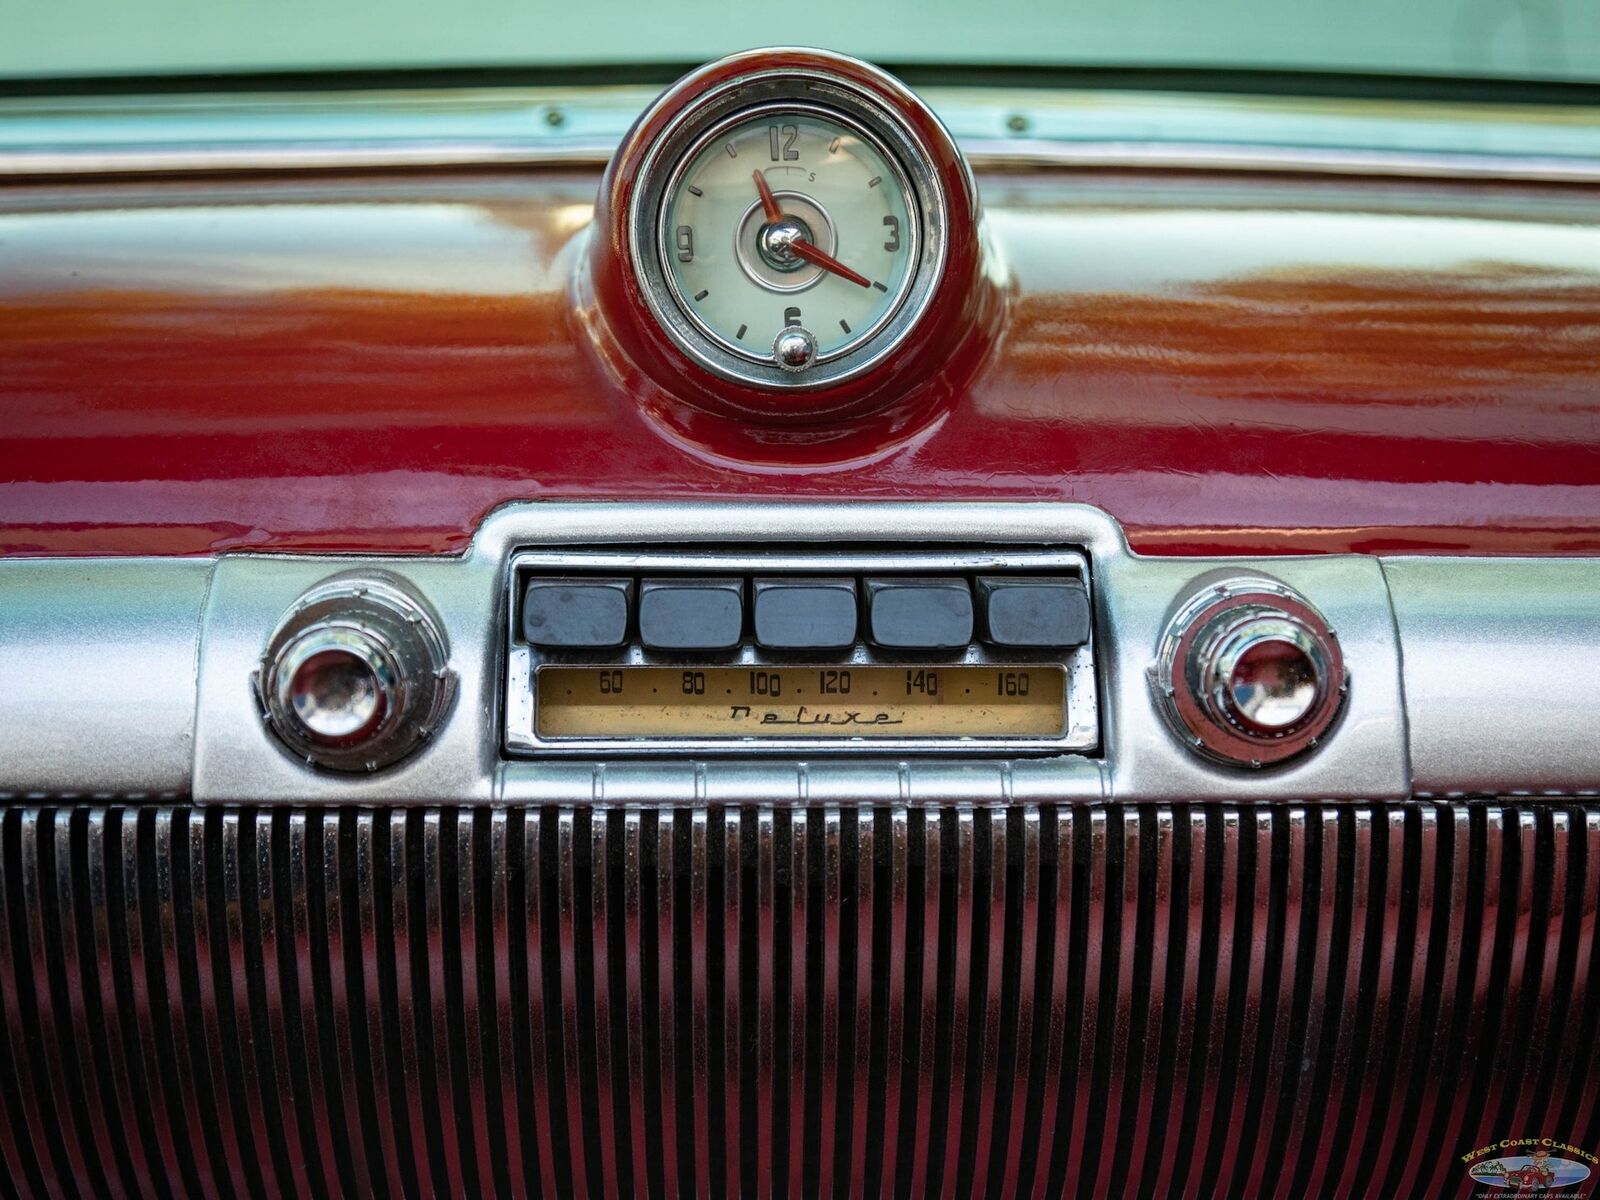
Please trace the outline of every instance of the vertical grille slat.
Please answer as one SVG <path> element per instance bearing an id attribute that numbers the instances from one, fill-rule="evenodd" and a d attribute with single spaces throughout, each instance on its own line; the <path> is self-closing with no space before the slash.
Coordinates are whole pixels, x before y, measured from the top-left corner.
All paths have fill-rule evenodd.
<path id="1" fill-rule="evenodd" d="M 1280 807 L 1057 805 L 915 809 L 902 806 L 272 809 L 51 805 L 0 812 L 0 1196 L 578 1195 L 675 1197 L 1465 1196 L 1464 1153 L 1507 1137 L 1543 1136 L 1585 1147 L 1600 1139 L 1600 1078 L 1587 1068 L 1600 1044 L 1600 804 L 1489 801 Z"/>
<path id="2" fill-rule="evenodd" d="M 56 810 L 45 810 L 33 822 L 24 821 L 24 894 L 28 906 L 28 936 L 33 959 L 37 1038 L 45 1057 L 41 1065 L 52 1074 L 55 1106 L 44 1118 L 56 1122 L 69 1159 L 92 1195 L 106 1196 L 104 1172 L 91 1130 L 77 1048 L 81 1012 L 73 1013 L 66 980 L 62 914 L 70 903 L 70 889 L 58 886 L 58 866 L 67 867 L 66 820 Z"/>
<path id="3" fill-rule="evenodd" d="M 108 957 L 104 916 L 103 877 L 97 875 L 97 851 L 103 850 L 103 814 L 78 808 L 73 814 L 70 846 L 76 973 L 81 994 L 82 1018 L 87 1027 L 93 1063 L 88 1104 L 94 1120 L 103 1166 L 117 1173 L 107 1181 L 112 1196 L 139 1195 L 133 1156 L 117 1115 L 122 1110 L 124 1089 L 114 1068 L 105 999 L 107 984 L 103 965 Z M 0 1120 L 0 1154 L 8 1164 L 20 1162 L 9 1136 L 9 1123 Z M 5 1056 L 0 1050 L 0 1072 L 6 1071 Z"/>
<path id="4" fill-rule="evenodd" d="M 849 1195 L 855 1200 L 862 1196 L 866 1163 L 869 1095 L 872 1084 L 872 1049 L 874 1018 L 873 949 L 874 918 L 877 905 L 875 882 L 877 866 L 875 814 L 870 810 L 855 810 L 854 830 L 846 830 L 847 858 L 852 867 L 855 918 L 853 925 L 850 1001 L 848 1128 L 841 1136 L 848 1137 L 849 1156 L 841 1155 L 841 1173 L 849 1182 Z"/>
<path id="5" fill-rule="evenodd" d="M 370 1090 L 356 1081 L 370 1077 L 356 1066 L 355 1047 L 358 1030 L 364 1030 L 359 973 L 348 971 L 347 922 L 355 907 L 355 899 L 345 891 L 342 867 L 343 845 L 348 839 L 335 812 L 316 812 L 307 819 L 307 901 L 305 909 L 320 1072 L 338 1183 L 345 1194 L 370 1194 L 374 1191 L 366 1112 Z"/>
<path id="6" fill-rule="evenodd" d="M 775 1175 L 774 1150 L 779 1134 L 775 1118 L 775 1076 L 778 945 L 775 932 L 775 919 L 778 864 L 774 813 L 768 809 L 744 811 L 742 856 L 752 889 L 744 907 L 747 935 L 741 942 L 742 970 L 748 983 L 754 983 L 755 1036 L 746 1038 L 746 1048 L 752 1059 L 741 1105 L 754 1116 L 753 1162 L 747 1161 L 741 1172 L 747 1177 L 753 1172 L 759 1200 L 771 1200 Z"/>
<path id="7" fill-rule="evenodd" d="M 353 896 L 349 910 L 354 924 L 347 923 L 346 965 L 352 982 L 359 980 L 366 1011 L 351 1007 L 360 1016 L 366 1036 L 352 1035 L 358 1072 L 364 1069 L 373 1080 L 372 1089 L 362 1089 L 362 1120 L 370 1161 L 384 1166 L 383 1184 L 390 1196 L 404 1196 L 402 1178 L 410 1173 L 410 1163 L 402 1161 L 401 1146 L 407 1146 L 403 1077 L 391 1076 L 391 1033 L 395 983 L 390 932 L 393 928 L 392 899 L 386 888 L 387 869 L 380 873 L 380 863 L 387 864 L 387 820 L 380 823 L 375 813 L 351 813 L 352 834 L 341 862 L 341 887 Z"/>
<path id="8" fill-rule="evenodd" d="M 713 1141 L 713 1164 L 720 1162 L 724 1189 L 713 1188 L 713 1195 L 720 1194 L 734 1200 L 740 1197 L 741 1158 L 746 1144 L 740 1111 L 743 1030 L 746 1016 L 741 1010 L 740 947 L 741 915 L 745 908 L 741 885 L 740 812 L 718 807 L 711 821 L 712 887 L 708 900 L 711 917 L 711 948 L 716 952 L 707 969 L 713 972 L 714 1015 L 720 1016 L 720 1036 L 713 1030 L 710 1088 L 715 1121 L 720 1125 Z"/>
<path id="9" fill-rule="evenodd" d="M 659 1104 L 651 1101 L 659 1095 L 654 1071 L 647 1085 L 644 1062 L 653 1056 L 644 1044 L 644 954 L 643 903 L 645 839 L 642 813 L 630 809 L 622 817 L 622 866 L 620 926 L 616 940 L 620 949 L 620 978 L 614 983 L 625 1018 L 626 1064 L 625 1083 L 629 1104 L 626 1115 L 629 1151 L 637 1192 L 660 1191 L 660 1182 L 652 1180 L 649 1168 L 651 1142 L 647 1130 L 652 1115 L 659 1124 Z"/>
<path id="10" fill-rule="evenodd" d="M 822 931 L 815 941 L 817 953 L 811 966 L 808 1011 L 813 1012 L 813 1029 L 819 1033 L 820 1060 L 810 1082 L 817 1101 L 816 1183 L 807 1187 L 807 1194 L 834 1196 L 839 1075 L 840 967 L 844 929 L 842 871 L 842 817 L 839 809 L 830 807 L 820 813 L 822 846 L 817 848 L 818 814 L 812 813 L 813 863 L 814 926 Z"/>
<path id="11" fill-rule="evenodd" d="M 1562 981 L 1573 993 L 1567 1010 L 1576 1022 L 1573 1057 L 1562 1061 L 1552 1106 L 1558 1112 L 1555 1127 L 1585 1130 L 1591 1139 L 1600 1131 L 1596 1116 L 1600 1111 L 1600 1089 L 1585 1084 L 1586 1065 L 1593 1061 L 1600 1018 L 1600 950 L 1593 932 L 1600 921 L 1600 810 L 1575 810 L 1574 858 L 1583 864 L 1577 927 L 1589 931 L 1589 936 L 1574 935 L 1577 942 L 1572 981 Z"/>
<path id="12" fill-rule="evenodd" d="M 683 1048 L 677 1037 L 679 1009 L 684 1005 L 674 974 L 680 945 L 676 935 L 675 822 L 671 812 L 646 815 L 646 851 L 654 847 L 653 871 L 646 872 L 645 885 L 652 885 L 653 909 L 646 900 L 641 929 L 645 943 L 643 951 L 646 1037 L 646 1073 L 659 1076 L 646 1101 L 647 1110 L 659 1115 L 646 1128 L 656 1150 L 648 1156 L 652 1193 L 675 1200 L 679 1186 L 679 1110 L 677 1084 Z M 650 913 L 656 914 L 653 928 L 650 923 Z"/>
<path id="13" fill-rule="evenodd" d="M 873 1080 L 883 1090 L 871 1112 L 877 1126 L 875 1139 L 876 1153 L 869 1153 L 869 1173 L 863 1182 L 863 1191 L 870 1196 L 893 1194 L 902 1133 L 903 1084 L 906 1057 L 915 1041 L 907 1037 L 905 1002 L 908 970 L 906 929 L 909 917 L 908 871 L 910 854 L 909 823 L 882 809 L 876 833 L 884 870 L 880 880 L 882 939 L 876 929 L 874 957 L 883 999 L 882 1048 L 873 1058 Z"/>
<path id="14" fill-rule="evenodd" d="M 175 1033 L 186 1038 L 184 1049 L 190 1072 L 186 1121 L 198 1131 L 195 1142 L 204 1145 L 205 1155 L 200 1164 L 201 1179 L 209 1194 L 230 1195 L 239 1186 L 222 1141 L 228 1129 L 225 1122 L 209 1118 L 225 1110 L 212 1083 L 220 1067 L 211 1047 L 205 1008 L 201 1005 L 200 929 L 205 909 L 204 862 L 204 830 L 185 813 L 164 814 L 160 826 L 169 847 L 174 899 L 173 950 L 167 953 L 169 993 L 182 996 L 181 1010 L 174 1021 Z M 200 846 L 193 845 L 198 834 Z"/>
<path id="15" fill-rule="evenodd" d="M 68 1083 L 50 1068 L 53 1023 L 47 984 L 40 986 L 48 962 L 42 927 L 42 904 L 39 856 L 41 851 L 39 825 L 53 816 L 53 811 L 18 813 L 15 829 L 7 828 L 8 910 L 12 953 L 16 975 L 14 1007 L 18 1022 L 13 1055 L 20 1064 L 25 1062 L 24 1088 L 33 1087 L 33 1094 L 25 1094 L 28 1122 L 44 1146 L 38 1157 L 52 1172 L 52 1194 L 60 1194 L 65 1182 L 81 1177 L 82 1164 L 65 1123 Z"/>
<path id="16" fill-rule="evenodd" d="M 775 954 L 782 956 L 787 948 L 789 958 L 787 1043 L 789 1052 L 781 1068 L 787 1083 L 785 1112 L 788 1120 L 789 1137 L 785 1153 L 788 1169 L 783 1192 L 788 1198 L 804 1195 L 805 1138 L 808 1121 L 806 1100 L 808 1074 L 812 1051 L 807 1008 L 809 927 L 808 812 L 784 811 L 777 818 L 781 828 L 787 828 L 789 904 L 775 915 Z"/>

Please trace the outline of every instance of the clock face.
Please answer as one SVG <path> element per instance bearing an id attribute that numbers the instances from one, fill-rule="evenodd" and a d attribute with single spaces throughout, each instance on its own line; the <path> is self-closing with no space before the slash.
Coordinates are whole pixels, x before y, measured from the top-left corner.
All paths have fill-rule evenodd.
<path id="1" fill-rule="evenodd" d="M 701 334 L 727 353 L 751 362 L 772 364 L 798 374 L 869 345 L 901 307 L 919 265 L 918 206 L 905 172 L 893 155 L 860 124 L 828 110 L 792 105 L 740 116 L 711 130 L 690 148 L 664 196 L 657 248 L 674 303 Z"/>
<path id="2" fill-rule="evenodd" d="M 653 138 L 631 180 L 628 225 L 631 259 L 640 294 L 665 338 L 699 367 L 746 388 L 775 392 L 825 388 L 894 366 L 893 354 L 923 317 L 943 276 L 948 237 L 944 180 L 916 122 L 937 124 L 907 93 L 889 99 L 854 78 L 812 69 L 759 73 L 727 81 L 684 104 Z"/>

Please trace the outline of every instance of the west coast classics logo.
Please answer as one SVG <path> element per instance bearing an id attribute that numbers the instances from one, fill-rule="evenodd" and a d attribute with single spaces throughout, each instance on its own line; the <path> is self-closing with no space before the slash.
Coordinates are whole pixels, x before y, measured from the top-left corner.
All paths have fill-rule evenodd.
<path id="1" fill-rule="evenodd" d="M 1481 1185 L 1528 1196 L 1587 1195 L 1587 1189 L 1574 1191 L 1575 1186 L 1587 1180 L 1600 1160 L 1594 1153 L 1550 1138 L 1512 1138 L 1474 1150 L 1463 1156 L 1470 1179 Z"/>

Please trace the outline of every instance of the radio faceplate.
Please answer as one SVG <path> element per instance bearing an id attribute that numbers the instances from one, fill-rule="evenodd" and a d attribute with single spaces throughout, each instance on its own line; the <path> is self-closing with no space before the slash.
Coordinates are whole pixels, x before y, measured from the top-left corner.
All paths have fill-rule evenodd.
<path id="1" fill-rule="evenodd" d="M 1088 754 L 1100 747 L 1089 560 L 1078 550 L 973 547 L 934 551 L 699 548 L 634 553 L 604 548 L 518 551 L 509 571 L 504 750 L 514 756 L 671 755 Z"/>

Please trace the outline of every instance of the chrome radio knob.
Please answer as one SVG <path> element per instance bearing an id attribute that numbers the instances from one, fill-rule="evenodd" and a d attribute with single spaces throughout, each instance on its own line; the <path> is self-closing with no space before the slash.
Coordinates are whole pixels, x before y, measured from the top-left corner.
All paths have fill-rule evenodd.
<path id="1" fill-rule="evenodd" d="M 1314 748 L 1336 720 L 1348 687 L 1337 636 L 1318 611 L 1289 588 L 1270 580 L 1239 579 L 1209 587 L 1182 605 L 1164 635 L 1154 676 L 1161 706 L 1174 730 L 1196 752 L 1220 762 L 1257 767 L 1285 760 Z"/>
<path id="2" fill-rule="evenodd" d="M 330 578 L 307 592 L 286 615 L 267 643 L 256 678 L 256 690 L 266 722 L 287 748 L 310 765 L 341 771 L 375 771 L 396 762 L 417 749 L 437 729 L 447 711 L 453 690 L 446 645 L 438 621 L 399 581 L 386 576 L 365 574 Z"/>
<path id="3" fill-rule="evenodd" d="M 1311 714 L 1320 697 L 1327 674 L 1327 655 L 1323 643 L 1300 623 L 1269 611 L 1259 611 L 1243 618 L 1207 647 L 1207 661 L 1202 669 L 1215 712 L 1251 733 L 1271 737 L 1297 726 Z"/>

